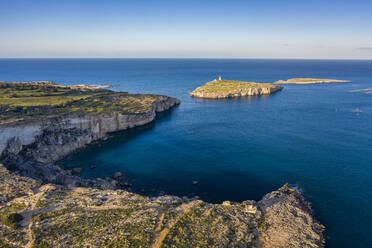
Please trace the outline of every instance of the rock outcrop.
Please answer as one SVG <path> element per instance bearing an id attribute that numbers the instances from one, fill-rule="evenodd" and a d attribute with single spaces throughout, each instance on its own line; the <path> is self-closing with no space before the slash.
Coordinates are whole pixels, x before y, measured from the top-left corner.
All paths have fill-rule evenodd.
<path id="1" fill-rule="evenodd" d="M 120 189 L 121 172 L 116 174 L 116 179 L 83 179 L 78 176 L 82 170 L 67 171 L 57 166 L 53 163 L 95 141 L 106 138 L 110 133 L 145 124 L 153 121 L 157 113 L 171 108 L 180 103 L 177 99 L 163 96 L 149 95 L 132 95 L 83 86 L 69 88 L 56 86 L 48 82 L 20 84 L 14 89 L 12 85 L 0 83 L 0 106 L 4 111 L 0 117 L 0 159 L 5 165 L 0 164 L 0 247 L 161 247 L 304 247 L 315 248 L 324 247 L 323 226 L 314 219 L 310 206 L 304 199 L 299 191 L 287 185 L 267 195 L 260 201 L 245 201 L 241 203 L 227 202 L 220 204 L 211 204 L 199 200 L 170 196 L 146 197 Z M 55 101 L 55 104 L 47 105 L 50 101 Z M 31 99 L 36 93 L 37 99 Z"/>
<path id="2" fill-rule="evenodd" d="M 148 112 L 136 114 L 119 114 L 121 113 L 93 115 L 58 117 L 13 123 L 0 124 L 0 154 L 5 153 L 11 153 L 17 155 L 23 152 L 28 156 L 32 156 L 37 161 L 43 163 L 49 163 L 54 162 L 96 140 L 104 138 L 110 133 L 146 124 L 154 120 L 157 112 L 165 111 L 180 103 L 176 98 L 167 98 L 162 101 L 154 101 L 152 110 Z"/>
<path id="3" fill-rule="evenodd" d="M 304 247 L 315 248 L 324 246 L 322 231 L 324 227 L 314 220 L 310 208 L 299 191 L 287 185 L 267 195 L 259 202 L 245 201 L 241 203 L 227 202 L 220 204 L 211 204 L 198 200 L 167 196 L 149 198 L 122 190 L 103 190 L 87 187 L 66 188 L 60 185 L 48 184 L 44 185 L 39 181 L 15 175 L 0 164 L 0 247 L 138 247 L 273 247 Z M 19 218 L 9 218 L 15 215 Z"/>
<path id="4" fill-rule="evenodd" d="M 344 80 L 325 79 L 307 78 L 293 78 L 285 81 L 283 80 L 279 80 L 273 83 L 276 84 L 312 84 L 329 83 L 341 83 L 350 82 L 352 81 Z"/>
<path id="5" fill-rule="evenodd" d="M 321 234 L 325 227 L 315 220 L 311 214 L 311 207 L 298 190 L 287 184 L 281 188 L 266 195 L 262 200 L 258 202 L 258 206 L 262 211 L 265 218 L 262 224 L 265 227 L 260 230 L 259 241 L 262 245 L 263 248 L 278 247 L 322 247 L 324 244 L 324 238 Z"/>
<path id="6" fill-rule="evenodd" d="M 371 94 L 372 96 L 372 88 L 367 88 L 363 89 L 359 89 L 347 91 L 350 93 L 363 93 L 369 95 Z"/>
<path id="7" fill-rule="evenodd" d="M 194 91 L 190 92 L 190 96 L 198 98 L 217 99 L 232 98 L 252 96 L 269 95 L 279 91 L 283 89 L 283 87 L 265 83 L 259 83 L 239 81 L 227 80 L 215 80 L 210 82 L 209 82 L 202 86 L 195 89 Z"/>
<path id="8" fill-rule="evenodd" d="M 130 94 L 123 92 L 115 92 L 94 87 L 82 86 L 62 86 L 47 82 L 24 83 L 0 83 L 0 107 L 7 109 L 0 116 L 0 161 L 13 170 L 17 171 L 23 175 L 41 179 L 45 182 L 58 183 L 69 185 L 91 185 L 93 182 L 81 179 L 75 175 L 54 165 L 55 162 L 95 141 L 107 138 L 110 133 L 124 130 L 151 122 L 156 118 L 156 113 L 168 110 L 180 103 L 178 99 L 165 96 L 153 95 Z M 52 101 L 58 101 L 55 106 Z M 9 104 L 1 104 L 2 101 Z M 105 187 L 111 183 L 107 183 Z"/>

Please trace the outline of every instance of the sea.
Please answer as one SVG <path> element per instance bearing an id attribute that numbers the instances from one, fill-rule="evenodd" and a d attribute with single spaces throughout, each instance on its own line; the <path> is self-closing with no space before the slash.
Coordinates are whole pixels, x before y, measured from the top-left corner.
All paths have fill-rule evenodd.
<path id="1" fill-rule="evenodd" d="M 124 173 L 124 178 L 132 183 L 131 191 L 151 196 L 166 194 L 199 198 L 205 201 L 215 203 L 226 201 L 260 200 L 265 194 L 277 189 L 287 182 L 299 188 L 312 206 L 316 218 L 326 226 L 326 245 L 331 248 L 346 247 L 360 248 L 372 246 L 372 94 L 355 90 L 372 88 L 372 61 L 362 60 L 201 59 L 0 59 L 0 81 L 32 81 L 47 80 L 62 84 L 76 84 L 113 85 L 112 90 L 133 93 L 146 93 L 161 94 L 178 98 L 182 103 L 172 110 L 159 114 L 155 121 L 147 125 L 114 134 L 111 139 L 92 145 L 61 162 L 66 168 L 81 167 L 85 178 L 110 177 L 117 171 Z M 220 76 L 225 79 L 261 82 L 270 82 L 298 77 L 324 78 L 350 80 L 350 83 L 302 85 L 286 85 L 282 91 L 269 96 L 222 100 L 207 100 L 191 98 L 188 92 Z M 92 165 L 96 166 L 95 170 L 88 169 Z"/>

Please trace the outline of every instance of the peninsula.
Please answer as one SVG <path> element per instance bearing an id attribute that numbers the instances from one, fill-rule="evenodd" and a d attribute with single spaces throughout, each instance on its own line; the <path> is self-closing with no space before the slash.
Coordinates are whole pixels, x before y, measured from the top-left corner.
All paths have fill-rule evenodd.
<path id="1" fill-rule="evenodd" d="M 200 98 L 218 99 L 239 97 L 252 96 L 265 95 L 269 95 L 274 93 L 283 89 L 283 87 L 270 84 L 266 83 L 261 83 L 240 81 L 228 80 L 222 80 L 220 79 L 211 81 L 202 86 L 197 88 L 189 94 L 190 96 Z"/>
<path id="2" fill-rule="evenodd" d="M 325 79 L 307 78 L 293 78 L 285 81 L 283 80 L 279 80 L 273 83 L 276 84 L 313 84 L 330 83 L 339 83 L 350 82 L 352 81 L 344 80 Z"/>
<path id="3" fill-rule="evenodd" d="M 145 124 L 155 119 L 157 112 L 164 111 L 173 107 L 180 103 L 177 99 L 165 96 L 116 92 L 100 87 L 80 86 L 63 86 L 48 82 L 9 83 L 0 82 L 0 91 L 0 247 L 25 247 L 29 248 L 54 247 L 229 247 L 308 247 L 313 248 L 324 247 L 324 227 L 313 217 L 311 208 L 299 191 L 287 184 L 277 190 L 267 194 L 259 201 L 248 200 L 241 203 L 227 202 L 212 204 L 196 199 L 182 198 L 174 196 L 146 197 L 124 190 L 119 178 L 93 179 L 83 179 L 72 172 L 59 167 L 55 162 L 93 142 L 108 138 L 110 133 Z"/>
<path id="4" fill-rule="evenodd" d="M 145 94 L 130 94 L 126 92 L 116 92 L 98 87 L 92 87 L 84 85 L 70 86 L 57 85 L 51 82 L 27 82 L 23 83 L 7 82 L 0 82 L 0 159 L 6 165 L 12 166 L 27 176 L 42 178 L 45 182 L 64 183 L 70 180 L 72 184 L 76 183 L 68 175 L 61 177 L 64 172 L 51 164 L 80 149 L 91 143 L 108 137 L 110 133 L 146 124 L 154 120 L 157 112 L 165 111 L 179 104 L 180 100 L 166 96 Z"/>

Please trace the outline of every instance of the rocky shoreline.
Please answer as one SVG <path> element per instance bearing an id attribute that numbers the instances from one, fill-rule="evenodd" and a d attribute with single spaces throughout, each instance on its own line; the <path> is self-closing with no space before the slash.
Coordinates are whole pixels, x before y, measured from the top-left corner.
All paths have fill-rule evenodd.
<path id="1" fill-rule="evenodd" d="M 284 80 L 279 80 L 273 83 L 276 84 L 316 84 L 333 83 L 341 83 L 352 82 L 348 80 L 343 80 L 327 79 L 309 78 L 290 78 L 292 79 Z"/>
<path id="2" fill-rule="evenodd" d="M 197 88 L 194 91 L 190 92 L 190 96 L 197 98 L 214 99 L 220 99 L 233 98 L 253 96 L 270 95 L 283 89 L 283 87 L 265 83 L 246 82 L 242 81 L 226 80 L 215 80 L 210 82 L 209 82 L 204 85 Z"/>
<path id="3" fill-rule="evenodd" d="M 183 198 L 173 196 L 145 197 L 123 190 L 105 190 L 88 187 L 80 187 L 68 188 L 64 186 L 52 184 L 44 184 L 40 181 L 20 176 L 10 172 L 0 164 L 0 247 L 140 247 L 265 247 L 324 247 L 323 226 L 313 218 L 311 208 L 299 191 L 287 184 L 279 189 L 268 194 L 260 201 L 245 201 L 241 203 L 225 202 L 221 204 L 211 204 L 199 200 Z"/>
<path id="4" fill-rule="evenodd" d="M 30 123 L 9 123 L 0 125 L 0 161 L 9 168 L 16 171 L 21 175 L 28 176 L 34 178 L 40 179 L 46 183 L 52 183 L 63 184 L 69 186 L 96 186 L 101 185 L 100 188 L 111 188 L 115 186 L 115 182 L 104 180 L 86 180 L 74 175 L 71 171 L 62 169 L 54 164 L 70 154 L 94 142 L 107 138 L 111 133 L 124 130 L 149 123 L 154 121 L 157 112 L 166 111 L 179 104 L 179 100 L 172 98 L 167 98 L 163 101 L 154 102 L 151 112 L 127 115 L 123 114 L 89 116 L 54 118 L 43 120 L 33 121 Z"/>
<path id="5" fill-rule="evenodd" d="M 170 109 L 180 103 L 178 99 L 162 96 L 135 96 L 113 93 L 121 102 L 131 96 L 131 102 L 140 99 L 142 104 L 123 105 L 129 110 L 124 112 L 116 111 L 93 113 L 80 111 L 59 116 L 52 115 L 41 118 L 35 118 L 33 108 L 30 116 L 25 120 L 8 121 L 0 123 L 0 162 L 6 166 L 0 165 L 0 247 L 237 247 L 324 247 L 323 226 L 313 217 L 311 208 L 299 191 L 287 184 L 279 189 L 268 194 L 260 201 L 245 201 L 241 203 L 225 202 L 221 204 L 211 204 L 195 199 L 182 198 L 173 196 L 146 197 L 121 189 L 120 181 L 112 178 L 102 179 L 83 179 L 71 171 L 58 167 L 55 162 L 93 142 L 98 142 L 109 137 L 110 133 L 123 130 L 148 123 L 155 119 L 156 113 Z M 100 96 L 104 100 L 111 97 L 110 92 L 105 91 Z M 73 104 L 86 104 L 86 98 L 77 101 L 74 97 Z"/>
<path id="6" fill-rule="evenodd" d="M 35 89 L 49 93 L 51 88 L 54 91 L 62 89 L 67 90 L 68 96 L 76 93 L 79 95 L 88 93 L 93 95 L 102 94 L 107 98 L 113 95 L 121 101 L 130 98 L 130 103 L 123 106 L 134 111 L 106 111 L 99 113 L 90 113 L 85 111 L 73 112 L 68 114 L 41 116 L 33 114 L 22 121 L 17 118 L 13 121 L 0 122 L 0 162 L 13 171 L 17 171 L 18 174 L 40 180 L 46 183 L 52 183 L 61 184 L 69 187 L 80 186 L 86 186 L 104 188 L 115 188 L 119 186 L 116 181 L 111 179 L 99 180 L 92 180 L 82 179 L 71 171 L 62 169 L 54 163 L 90 144 L 106 138 L 112 133 L 147 124 L 155 120 L 156 113 L 166 111 L 181 103 L 178 99 L 164 96 L 152 95 L 131 95 L 127 93 L 117 93 L 99 88 L 79 85 L 75 86 L 62 86 L 47 82 L 29 82 L 25 83 L 15 83 L 18 94 L 25 94 Z M 0 88 L 9 88 L 10 83 L 1 83 Z M 46 109 L 42 105 L 41 110 Z M 139 99 L 140 103 L 134 102 Z M 25 115 L 31 111 L 27 110 Z"/>

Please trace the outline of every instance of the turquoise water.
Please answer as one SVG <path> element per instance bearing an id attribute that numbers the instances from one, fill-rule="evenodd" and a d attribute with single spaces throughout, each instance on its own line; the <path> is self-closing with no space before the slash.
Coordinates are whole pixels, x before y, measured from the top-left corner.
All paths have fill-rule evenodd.
<path id="1" fill-rule="evenodd" d="M 276 189 L 286 182 L 298 185 L 312 204 L 316 216 L 327 228 L 327 247 L 372 247 L 372 95 L 348 92 L 355 89 L 372 88 L 372 61 L 264 60 L 194 60 L 150 59 L 106 60 L 96 59 L 24 60 L 4 60 L 0 61 L 0 80 L 15 81 L 50 80 L 63 84 L 78 83 L 103 84 L 115 84 L 114 90 L 122 90 L 134 93 L 152 93 L 163 94 L 179 98 L 182 102 L 180 106 L 167 113 L 161 114 L 155 123 L 117 134 L 114 138 L 99 145 L 94 145 L 70 158 L 65 165 L 84 167 L 84 177 L 100 177 L 111 176 L 116 171 L 123 171 L 127 180 L 135 180 L 132 190 L 151 195 L 162 193 L 184 196 L 198 196 L 205 201 L 218 202 L 226 200 L 239 201 L 250 199 L 258 200 L 266 193 Z M 295 77 L 314 77 L 353 80 L 352 83 L 317 85 L 288 85 L 280 92 L 271 96 L 219 101 L 194 99 L 188 96 L 188 91 L 220 75 L 226 79 L 266 82 Z M 91 164 L 98 166 L 95 170 L 88 170 Z M 194 180 L 200 181 L 197 186 L 191 185 Z M 352 112 L 359 108 L 361 113 Z"/>

